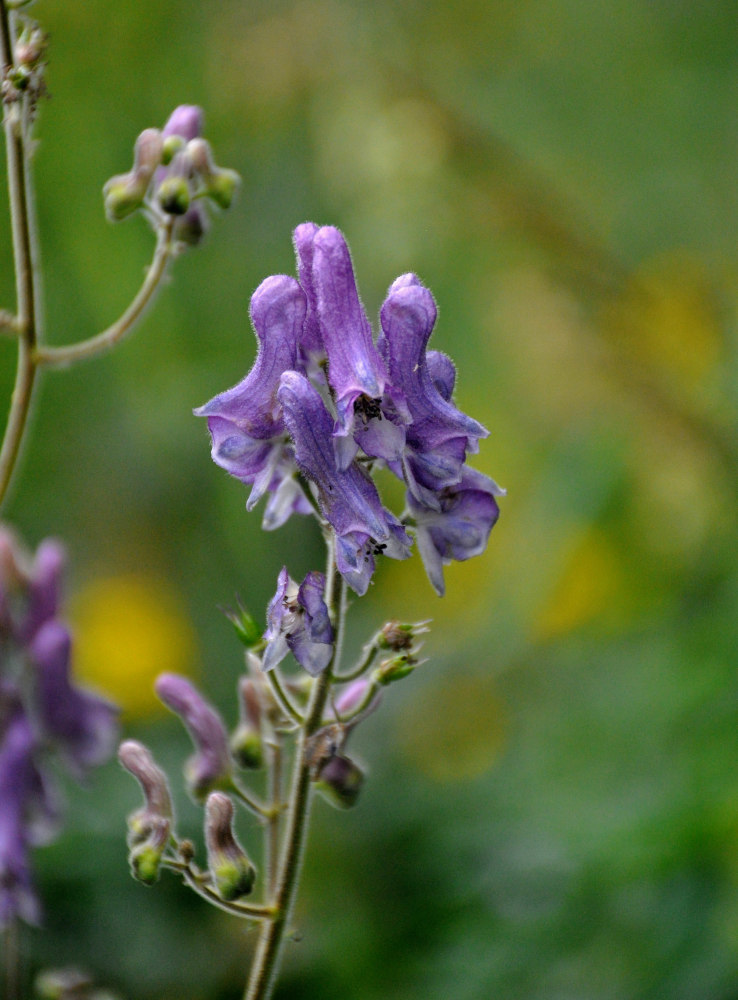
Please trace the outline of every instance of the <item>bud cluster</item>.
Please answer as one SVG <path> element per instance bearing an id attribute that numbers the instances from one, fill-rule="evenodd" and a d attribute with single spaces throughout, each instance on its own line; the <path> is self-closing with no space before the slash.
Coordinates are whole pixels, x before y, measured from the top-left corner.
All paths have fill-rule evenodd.
<path id="1" fill-rule="evenodd" d="M 2 94 L 3 102 L 9 105 L 20 101 L 22 97 L 28 96 L 32 112 L 38 99 L 46 94 L 44 75 L 46 63 L 45 58 L 48 45 L 47 37 L 37 24 L 29 20 L 22 29 L 15 43 L 13 54 L 14 60 L 12 65 L 6 68 L 2 83 Z"/>
<path id="2" fill-rule="evenodd" d="M 133 167 L 129 172 L 112 177 L 105 185 L 103 190 L 106 212 L 110 221 L 119 221 L 142 209 L 156 228 L 163 224 L 171 224 L 175 240 L 192 245 L 199 243 L 208 225 L 204 199 L 221 209 L 229 208 L 241 180 L 235 171 L 217 167 L 209 143 L 201 137 L 203 112 L 196 106 L 183 105 L 175 109 L 163 129 L 149 128 L 140 133 L 135 143 Z"/>

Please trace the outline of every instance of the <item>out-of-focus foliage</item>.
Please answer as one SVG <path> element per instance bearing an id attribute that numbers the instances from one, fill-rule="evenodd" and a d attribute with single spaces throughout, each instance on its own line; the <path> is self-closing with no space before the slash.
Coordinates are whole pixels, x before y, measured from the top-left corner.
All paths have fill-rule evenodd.
<path id="1" fill-rule="evenodd" d="M 251 292 L 266 274 L 293 270 L 290 230 L 304 219 L 341 226 L 351 244 L 365 305 L 374 316 L 393 277 L 412 269 L 434 290 L 441 312 L 433 344 L 457 359 L 459 404 L 493 430 L 475 464 L 509 489 L 486 555 L 447 572 L 447 598 L 436 599 L 417 560 L 381 566 L 372 595 L 354 608 L 351 641 L 358 647 L 385 617 L 434 618 L 428 664 L 392 691 L 355 738 L 371 770 L 359 808 L 343 816 L 318 804 L 280 997 L 565 1000 L 733 999 L 738 979 L 738 478 L 736 309 L 738 266 L 738 24 L 732 2 L 540 0 L 213 2 L 38 1 L 34 11 L 51 33 L 50 100 L 41 109 L 36 169 L 50 339 L 60 344 L 92 334 L 115 318 L 134 292 L 152 245 L 143 221 L 110 228 L 99 193 L 106 178 L 128 167 L 133 139 L 184 101 L 202 105 L 217 155 L 245 178 L 239 202 L 201 247 L 178 260 L 169 285 L 137 334 L 112 354 L 43 379 L 33 430 L 8 513 L 30 543 L 54 533 L 69 545 L 86 673 L 125 700 L 129 734 L 150 740 L 173 773 L 188 750 L 183 733 L 148 712 L 152 670 L 192 670 L 233 722 L 241 653 L 219 606 L 241 601 L 261 614 L 283 561 L 299 579 L 322 557 L 315 531 L 299 520 L 268 536 L 244 509 L 245 492 L 209 461 L 206 429 L 190 410 L 244 375 L 255 351 L 246 313 Z M 76 963 L 136 1000 L 238 997 L 249 945 L 241 927 L 166 878 L 151 892 L 132 882 L 125 865 L 124 819 L 136 792 L 113 765 L 73 799 L 71 834 L 37 855 L 47 926 L 26 940 L 32 967 Z M 0 240 L 0 307 L 13 303 L 9 241 Z M 0 389 L 7 395 L 12 371 L 12 345 L 0 344 Z M 185 826 L 198 816 L 182 802 Z"/>

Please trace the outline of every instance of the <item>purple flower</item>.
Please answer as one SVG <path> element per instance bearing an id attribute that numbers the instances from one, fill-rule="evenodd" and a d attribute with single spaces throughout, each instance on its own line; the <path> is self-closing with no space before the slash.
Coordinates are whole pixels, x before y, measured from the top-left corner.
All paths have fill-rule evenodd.
<path id="1" fill-rule="evenodd" d="M 324 600 L 325 581 L 324 574 L 317 572 L 308 573 L 300 587 L 289 576 L 285 566 L 279 573 L 277 590 L 269 605 L 267 613 L 267 629 L 264 635 L 267 645 L 263 659 L 263 670 L 271 670 L 291 651 L 297 660 L 311 675 L 316 676 L 328 666 L 332 658 L 334 634 L 327 607 Z"/>
<path id="2" fill-rule="evenodd" d="M 194 412 L 199 416 L 206 416 L 212 439 L 212 459 L 233 476 L 253 487 L 246 506 L 251 510 L 266 491 L 279 497 L 267 509 L 267 527 L 278 527 L 292 512 L 309 513 L 311 509 L 294 477 L 296 469 L 285 441 L 285 428 L 277 398 L 280 377 L 285 370 L 294 369 L 297 363 L 298 343 L 305 318 L 307 306 L 305 294 L 295 279 L 281 275 L 267 278 L 255 291 L 251 300 L 251 319 L 259 343 L 256 361 L 247 376 L 233 388 L 217 396 Z"/>
<path id="3" fill-rule="evenodd" d="M 436 320 L 436 307 L 431 293 L 421 285 L 415 275 L 407 274 L 397 279 L 391 287 L 381 310 L 382 335 L 378 346 L 386 360 L 392 384 L 402 395 L 413 420 L 406 432 L 407 441 L 403 467 L 409 490 L 418 502 L 438 508 L 435 491 L 459 482 L 467 451 L 477 452 L 479 439 L 490 433 L 480 424 L 457 409 L 444 394 L 450 389 L 448 368 L 436 357 L 433 362 L 434 374 L 438 379 L 440 368 L 445 367 L 445 373 L 439 374 L 443 393 L 436 387 L 429 371 L 426 355 L 426 346 Z"/>
<path id="4" fill-rule="evenodd" d="M 348 247 L 340 231 L 332 227 L 322 227 L 314 236 L 312 277 L 316 298 L 321 337 L 328 356 L 328 379 L 334 394 L 337 417 L 334 431 L 335 445 L 339 468 L 346 469 L 354 457 L 360 444 L 366 454 L 390 461 L 398 459 L 404 444 L 403 422 L 406 415 L 397 408 L 392 397 L 384 364 L 373 342 L 372 331 L 359 297 Z"/>
<path id="5" fill-rule="evenodd" d="M 70 675 L 71 638 L 66 627 L 55 621 L 48 621 L 36 634 L 29 648 L 29 656 L 36 669 L 38 714 L 41 727 L 46 738 L 61 751 L 73 772 L 80 777 L 109 758 L 113 749 L 116 733 L 117 708 L 107 701 L 72 685 Z"/>
<path id="6" fill-rule="evenodd" d="M 293 239 L 296 256 L 299 282 L 305 294 L 307 303 L 307 311 L 299 347 L 301 360 L 306 370 L 311 377 L 317 376 L 320 364 L 325 360 L 326 355 L 320 329 L 317 308 L 317 299 L 313 278 L 314 240 L 319 228 L 315 223 L 307 222 L 297 226 L 293 234 Z"/>
<path id="7" fill-rule="evenodd" d="M 332 421 L 319 394 L 302 375 L 295 371 L 283 374 L 278 395 L 283 407 L 285 420 L 294 443 L 296 461 L 301 471 L 315 486 L 321 513 L 334 529 L 336 537 L 336 566 L 350 586 L 360 595 L 366 592 L 374 570 L 374 556 L 382 552 L 394 558 L 407 558 L 410 550 L 410 538 L 395 517 L 383 507 L 375 485 L 356 463 L 352 463 L 345 469 L 339 469 L 332 442 Z"/>
<path id="8" fill-rule="evenodd" d="M 408 492 L 408 508 L 416 524 L 416 540 L 429 580 L 438 594 L 442 596 L 445 590 L 442 567 L 453 560 L 462 561 L 479 554 L 485 549 L 489 534 L 499 515 L 499 509 L 494 497 L 505 494 L 503 490 L 490 479 L 477 471 L 465 466 L 459 483 L 442 489 L 438 495 L 439 510 L 429 508 L 418 502 L 412 493 Z"/>
<path id="9" fill-rule="evenodd" d="M 15 641 L 21 644 L 28 643 L 41 626 L 56 615 L 60 605 L 62 576 L 65 565 L 64 547 L 54 539 L 47 539 L 41 542 L 33 559 L 23 550 L 12 531 L 0 526 L 0 629 L 12 635 Z"/>
<path id="10" fill-rule="evenodd" d="M 116 710 L 108 703 L 72 685 L 70 677 L 70 637 L 67 628 L 58 620 L 64 552 L 58 541 L 43 541 L 32 559 L 8 529 L 0 527 L 0 924 L 16 916 L 34 922 L 40 909 L 32 888 L 29 859 L 30 848 L 51 839 L 60 822 L 60 805 L 44 770 L 47 758 L 56 753 L 77 778 L 109 756 L 113 746 Z"/>
<path id="11" fill-rule="evenodd" d="M 36 765 L 37 742 L 30 723 L 19 702 L 6 692 L 0 699 L 0 929 L 17 917 L 36 924 L 40 916 L 40 906 L 32 885 L 30 862 L 30 848 L 34 845 L 48 842 L 57 827 L 59 815 L 55 799 L 45 778 Z"/>
<path id="12" fill-rule="evenodd" d="M 226 731 L 220 716 L 189 681 L 179 675 L 164 673 L 157 678 L 155 688 L 159 697 L 175 714 L 179 715 L 196 748 L 196 752 L 185 764 L 185 773 L 189 789 L 194 798 L 200 801 L 213 789 L 228 784 L 231 774 L 231 761 Z"/>

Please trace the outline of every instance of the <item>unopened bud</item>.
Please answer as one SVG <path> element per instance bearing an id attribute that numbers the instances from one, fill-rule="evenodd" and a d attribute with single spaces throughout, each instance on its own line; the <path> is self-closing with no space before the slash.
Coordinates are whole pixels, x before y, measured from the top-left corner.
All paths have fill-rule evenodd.
<path id="1" fill-rule="evenodd" d="M 171 176 L 163 180 L 156 193 L 156 198 L 159 205 L 164 212 L 171 215 L 182 216 L 189 210 L 191 197 L 189 186 L 183 177 Z"/>
<path id="2" fill-rule="evenodd" d="M 163 141 L 162 156 L 162 164 L 167 167 L 171 162 L 176 154 L 182 150 L 185 145 L 185 141 L 182 136 L 174 134 L 165 136 Z"/>
<path id="3" fill-rule="evenodd" d="M 30 30 L 23 31 L 15 46 L 15 62 L 32 68 L 38 65 L 48 48 L 48 39 L 44 32 L 36 26 Z"/>
<path id="4" fill-rule="evenodd" d="M 376 643 L 380 649 L 387 649 L 398 651 L 410 649 L 416 636 L 428 632 L 429 620 L 413 623 L 402 623 L 394 620 L 386 623 L 380 632 Z"/>
<path id="5" fill-rule="evenodd" d="M 160 131 L 154 128 L 147 128 L 140 133 L 136 140 L 134 151 L 134 172 L 137 178 L 142 181 L 145 179 L 147 186 L 155 170 L 162 162 L 164 140 Z"/>
<path id="6" fill-rule="evenodd" d="M 379 665 L 372 673 L 372 679 L 375 684 L 382 686 L 386 686 L 407 676 L 413 671 L 418 664 L 417 659 L 408 653 L 403 653 L 395 657 L 382 661 Z"/>
<path id="7" fill-rule="evenodd" d="M 220 716 L 189 681 L 175 674 L 162 674 L 157 678 L 155 689 L 161 700 L 180 717 L 198 750 L 185 764 L 185 776 L 190 793 L 196 801 L 202 801 L 209 791 L 228 784 L 231 774 L 231 762 L 226 731 Z"/>
<path id="8" fill-rule="evenodd" d="M 248 675 L 239 679 L 239 709 L 240 721 L 230 740 L 231 753 L 238 764 L 245 769 L 259 769 L 263 763 L 263 753 L 261 729 L 262 716 L 261 703 L 255 682 Z"/>
<path id="9" fill-rule="evenodd" d="M 129 854 L 129 864 L 133 877 L 147 885 L 153 885 L 159 878 L 162 856 L 170 840 L 171 824 L 169 820 L 163 817 L 152 817 L 149 834 L 145 840 L 134 845 Z"/>
<path id="10" fill-rule="evenodd" d="M 226 609 L 224 613 L 233 626 L 239 639 L 246 648 L 250 649 L 263 644 L 262 635 L 261 630 L 254 619 L 245 608 L 241 607 L 240 602 L 236 610 Z"/>
<path id="11" fill-rule="evenodd" d="M 170 793 L 165 773 L 157 766 L 151 753 L 145 745 L 135 740 L 127 740 L 122 743 L 118 751 L 118 757 L 122 766 L 137 779 L 145 795 L 147 808 L 153 813 L 170 818 L 173 814 Z"/>
<path id="12" fill-rule="evenodd" d="M 201 138 L 195 138 L 187 144 L 187 156 L 195 172 L 201 177 L 206 195 L 223 209 L 229 208 L 240 182 L 240 177 L 236 171 L 217 167 L 213 159 L 209 143 Z"/>
<path id="13" fill-rule="evenodd" d="M 107 181 L 103 189 L 103 194 L 106 213 L 110 221 L 121 221 L 136 211 L 142 206 L 149 182 L 138 181 L 132 173 L 128 173 L 116 176 Z"/>
<path id="14" fill-rule="evenodd" d="M 68 998 L 85 996 L 94 983 L 89 975 L 73 967 L 67 968 L 44 970 L 37 975 L 34 981 L 34 991 L 38 1000 L 68 1000 Z"/>
<path id="15" fill-rule="evenodd" d="M 232 901 L 249 894 L 253 888 L 256 876 L 256 871 L 248 856 L 236 839 L 232 828 L 234 812 L 233 804 L 228 796 L 219 792 L 213 792 L 207 799 L 206 808 L 205 831 L 209 868 L 215 887 L 223 900 Z"/>
<path id="16" fill-rule="evenodd" d="M 336 753 L 321 767 L 316 784 L 317 789 L 336 807 L 346 809 L 353 807 L 356 803 L 364 781 L 364 773 L 354 761 L 342 754 Z"/>

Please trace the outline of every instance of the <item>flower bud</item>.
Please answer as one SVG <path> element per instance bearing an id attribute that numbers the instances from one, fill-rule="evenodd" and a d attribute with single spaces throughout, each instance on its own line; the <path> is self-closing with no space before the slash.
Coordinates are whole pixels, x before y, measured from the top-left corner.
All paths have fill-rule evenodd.
<path id="1" fill-rule="evenodd" d="M 133 844 L 129 853 L 129 863 L 132 876 L 146 885 L 152 885 L 159 879 L 162 855 L 170 841 L 171 825 L 170 819 L 160 816 L 150 818 L 150 824 L 148 836 L 142 841 Z"/>
<path id="2" fill-rule="evenodd" d="M 194 170 L 201 177 L 206 195 L 223 209 L 229 208 L 240 182 L 240 177 L 236 171 L 218 168 L 214 162 L 210 145 L 206 140 L 198 137 L 190 141 L 187 145 L 187 156 Z"/>
<path id="3" fill-rule="evenodd" d="M 233 626 L 239 639 L 248 650 L 263 643 L 261 632 L 253 617 L 239 603 L 236 610 L 227 609 L 224 613 Z"/>
<path id="4" fill-rule="evenodd" d="M 179 715 L 198 751 L 185 764 L 185 776 L 190 793 L 196 801 L 202 801 L 209 791 L 228 783 L 231 775 L 231 762 L 226 731 L 220 716 L 205 700 L 193 685 L 183 677 L 173 674 L 162 674 L 157 678 L 155 689 L 161 700 L 174 712 Z"/>
<path id="5" fill-rule="evenodd" d="M 129 830 L 129 845 L 144 842 L 150 835 L 153 827 L 159 819 L 167 820 L 170 824 L 173 819 L 173 810 L 170 792 L 166 775 L 156 764 L 148 748 L 136 740 L 126 740 L 118 749 L 118 758 L 122 766 L 134 776 L 141 786 L 145 800 L 144 807 L 130 814 L 127 821 Z"/>
<path id="6" fill-rule="evenodd" d="M 138 181 L 132 173 L 128 173 L 116 176 L 107 181 L 103 189 L 103 194 L 106 214 L 110 222 L 121 221 L 139 209 L 143 203 L 147 188 L 148 182 Z"/>
<path id="7" fill-rule="evenodd" d="M 364 781 L 364 773 L 354 761 L 342 754 L 336 752 L 322 767 L 317 778 L 316 787 L 330 803 L 339 808 L 346 809 L 353 807 L 356 803 Z"/>
<path id="8" fill-rule="evenodd" d="M 163 141 L 162 156 L 161 163 L 165 166 L 169 165 L 177 153 L 184 149 L 185 141 L 183 137 L 175 134 L 165 136 Z"/>
<path id="9" fill-rule="evenodd" d="M 221 208 L 227 210 L 230 206 L 241 182 L 241 178 L 237 172 L 230 169 L 218 168 L 205 189 L 207 196 Z"/>
<path id="10" fill-rule="evenodd" d="M 156 200 L 163 211 L 168 214 L 182 217 L 189 210 L 191 198 L 189 186 L 185 178 L 177 176 L 169 176 L 162 181 L 156 193 Z"/>
<path id="11" fill-rule="evenodd" d="M 403 623 L 394 620 L 386 623 L 379 633 L 377 644 L 380 649 L 390 649 L 396 651 L 406 650 L 410 649 L 416 636 L 428 632 L 429 620 L 413 623 Z"/>
<path id="12" fill-rule="evenodd" d="M 214 792 L 208 797 L 206 805 L 205 834 L 209 869 L 215 886 L 222 899 L 230 902 L 248 894 L 252 891 L 256 876 L 256 871 L 248 856 L 236 839 L 232 829 L 234 808 L 229 796 L 219 792 Z"/>
<path id="13" fill-rule="evenodd" d="M 239 725 L 231 736 L 230 747 L 232 755 L 240 767 L 247 769 L 259 769 L 263 763 L 263 753 L 261 729 L 261 704 L 254 680 L 246 676 L 239 680 L 239 708 L 240 718 Z"/>
<path id="14" fill-rule="evenodd" d="M 382 686 L 386 686 L 409 675 L 415 668 L 418 664 L 417 659 L 409 653 L 401 653 L 395 657 L 382 661 L 379 665 L 372 673 L 372 679 L 375 684 Z"/>

